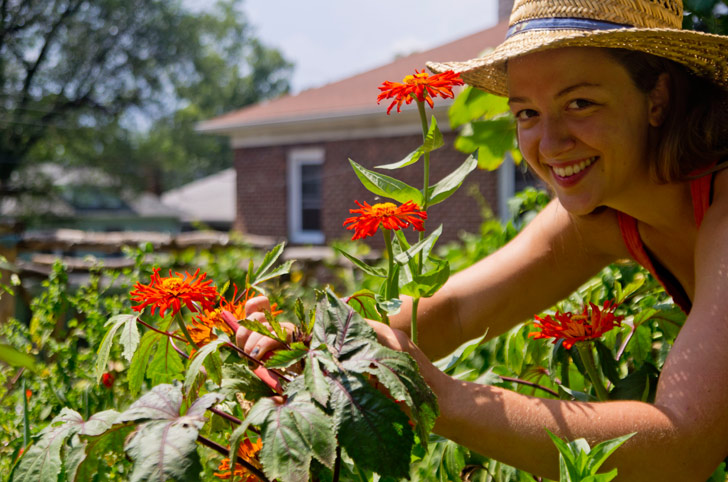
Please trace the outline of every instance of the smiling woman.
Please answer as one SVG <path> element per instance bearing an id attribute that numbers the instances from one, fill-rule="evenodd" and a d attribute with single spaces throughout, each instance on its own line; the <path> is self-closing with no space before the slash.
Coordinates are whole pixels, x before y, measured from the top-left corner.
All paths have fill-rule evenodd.
<path id="1" fill-rule="evenodd" d="M 519 145 L 526 162 L 552 189 L 556 197 L 520 234 L 495 253 L 449 279 L 435 295 L 415 303 L 403 296 L 401 312 L 390 317 L 391 326 L 371 322 L 382 344 L 411 354 L 439 400 L 440 414 L 433 431 L 476 452 L 536 474 L 556 478 L 560 463 L 548 432 L 570 440 L 584 438 L 591 444 L 635 433 L 609 460 L 622 481 L 705 481 L 728 453 L 728 349 L 728 312 L 723 308 L 728 294 L 728 169 L 728 120 L 725 113 L 728 100 L 727 37 L 682 30 L 682 3 L 678 0 L 606 0 L 594 3 L 575 0 L 516 0 L 506 41 L 483 57 L 465 62 L 429 63 L 430 70 L 441 73 L 453 70 L 471 85 L 507 98 L 517 123 Z M 665 362 L 653 402 L 627 400 L 597 384 L 592 355 L 582 344 L 620 322 L 607 307 L 564 318 L 569 326 L 562 335 L 591 376 L 598 402 L 572 399 L 544 399 L 523 395 L 503 388 L 462 381 L 442 372 L 428 360 L 444 356 L 463 343 L 484 335 L 497 336 L 563 299 L 610 263 L 630 257 L 650 271 L 688 316 Z M 417 346 L 409 339 L 412 310 L 416 310 Z M 542 327 L 565 329 L 543 320 Z M 584 325 L 588 320 L 601 326 L 595 330 Z"/>

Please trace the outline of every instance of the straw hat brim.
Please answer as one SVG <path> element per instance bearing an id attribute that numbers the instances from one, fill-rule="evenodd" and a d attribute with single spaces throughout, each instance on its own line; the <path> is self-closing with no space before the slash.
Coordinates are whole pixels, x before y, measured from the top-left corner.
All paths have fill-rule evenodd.
<path id="1" fill-rule="evenodd" d="M 496 48 L 482 57 L 462 62 L 427 62 L 427 68 L 436 73 L 452 70 L 459 73 L 466 83 L 491 93 L 502 96 L 508 96 L 506 64 L 509 59 L 544 50 L 566 47 L 592 47 L 619 48 L 640 51 L 673 60 L 686 66 L 697 75 L 709 79 L 728 91 L 728 36 L 724 36 L 688 30 L 661 28 L 642 29 L 638 28 L 607 30 L 533 30 L 521 32 L 510 37 Z"/>

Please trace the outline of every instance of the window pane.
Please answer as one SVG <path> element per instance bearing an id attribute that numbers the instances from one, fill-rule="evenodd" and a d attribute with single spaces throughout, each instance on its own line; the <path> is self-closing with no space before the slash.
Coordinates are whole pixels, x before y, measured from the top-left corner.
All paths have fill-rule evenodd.
<path id="1" fill-rule="evenodd" d="M 312 230 L 317 231 L 321 229 L 321 164 L 303 164 L 301 168 L 301 230 L 308 231 Z"/>

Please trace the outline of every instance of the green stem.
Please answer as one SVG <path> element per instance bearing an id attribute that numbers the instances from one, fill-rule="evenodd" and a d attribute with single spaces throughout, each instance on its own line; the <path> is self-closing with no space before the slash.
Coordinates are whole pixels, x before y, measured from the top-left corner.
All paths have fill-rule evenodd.
<path id="1" fill-rule="evenodd" d="M 575 345 L 585 368 L 595 390 L 598 398 L 601 401 L 608 401 L 608 393 L 603 383 L 600 375 L 596 368 L 590 342 L 577 342 Z"/>
<path id="2" fill-rule="evenodd" d="M 388 300 L 392 298 L 392 286 L 395 281 L 393 278 L 394 274 L 394 261 L 392 243 L 392 235 L 391 230 L 387 229 L 382 229 L 383 234 L 388 258 L 388 268 L 386 284 L 385 291 L 385 296 Z"/>
<path id="3" fill-rule="evenodd" d="M 22 383 L 23 409 L 23 449 L 27 448 L 30 442 L 30 431 L 29 412 L 28 401 L 25 376 L 22 379 Z"/>
<path id="4" fill-rule="evenodd" d="M 418 339 L 417 316 L 418 306 L 420 298 L 414 298 L 412 302 L 411 322 L 410 327 L 410 338 L 412 342 L 416 345 L 418 344 Z"/>
<path id="5" fill-rule="evenodd" d="M 198 349 L 197 345 L 191 337 L 185 326 L 184 321 L 181 316 L 179 312 L 175 315 L 175 319 L 186 340 L 191 346 L 193 348 Z"/>

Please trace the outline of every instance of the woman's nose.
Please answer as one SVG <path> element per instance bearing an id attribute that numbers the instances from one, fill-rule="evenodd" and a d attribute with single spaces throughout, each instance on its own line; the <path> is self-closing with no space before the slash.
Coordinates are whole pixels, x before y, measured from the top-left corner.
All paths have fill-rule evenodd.
<path id="1" fill-rule="evenodd" d="M 575 143 L 574 139 L 566 124 L 562 119 L 555 117 L 543 116 L 541 123 L 541 136 L 539 144 L 539 152 L 543 158 L 550 159 L 556 158 L 574 147 Z"/>

